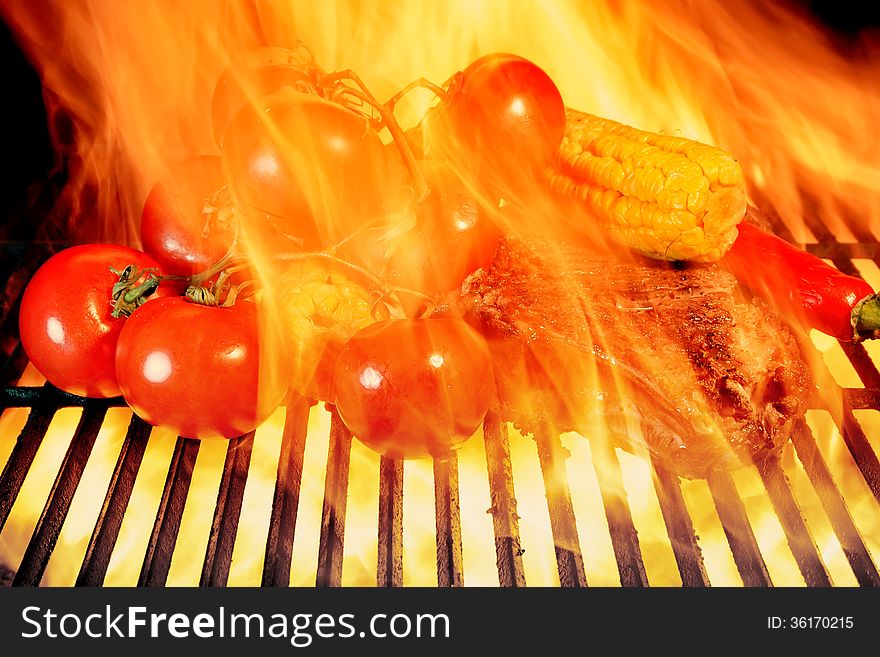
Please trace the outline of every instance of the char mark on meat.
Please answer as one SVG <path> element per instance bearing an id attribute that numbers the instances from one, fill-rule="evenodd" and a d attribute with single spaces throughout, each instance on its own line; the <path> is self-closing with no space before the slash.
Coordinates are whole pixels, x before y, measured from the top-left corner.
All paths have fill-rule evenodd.
<path id="1" fill-rule="evenodd" d="M 683 476 L 703 476 L 711 469 L 732 467 L 778 454 L 785 442 L 793 419 L 802 413 L 813 384 L 791 331 L 765 304 L 742 297 L 731 274 L 711 264 L 680 267 L 652 261 L 608 261 L 583 250 L 508 242 L 503 244 L 491 268 L 475 272 L 463 284 L 456 308 L 485 332 L 493 354 L 502 416 L 529 433 L 540 423 L 549 423 L 558 431 L 577 431 L 587 436 L 598 431 L 650 449 Z"/>

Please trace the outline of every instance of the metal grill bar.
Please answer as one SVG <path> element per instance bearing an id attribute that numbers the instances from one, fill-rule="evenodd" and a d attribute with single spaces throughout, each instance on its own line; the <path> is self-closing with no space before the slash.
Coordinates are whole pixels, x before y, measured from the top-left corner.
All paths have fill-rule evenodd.
<path id="1" fill-rule="evenodd" d="M 880 575 L 854 522 L 823 458 L 816 445 L 812 435 L 804 422 L 798 422 L 793 429 L 791 438 L 799 458 L 825 510 L 833 529 L 850 564 L 858 583 L 863 586 L 880 586 Z"/>
<path id="2" fill-rule="evenodd" d="M 269 526 L 262 578 L 262 586 L 289 586 L 291 562 L 302 476 L 304 454 L 310 404 L 307 400 L 300 397 L 291 401 L 287 406 Z"/>
<path id="3" fill-rule="evenodd" d="M 831 585 L 830 578 L 819 554 L 814 540 L 808 529 L 785 476 L 777 460 L 768 459 L 758 465 L 758 469 L 787 539 L 789 546 L 807 585 L 827 587 Z"/>
<path id="4" fill-rule="evenodd" d="M 841 435 L 874 497 L 880 502 L 880 463 L 861 427 L 855 419 L 850 409 L 844 407 Z"/>
<path id="5" fill-rule="evenodd" d="M 745 586 L 752 587 L 762 587 L 773 586 L 769 574 L 747 516 L 746 510 L 729 473 L 725 472 L 713 472 L 707 480 L 723 529 L 728 541 L 736 564 Z"/>
<path id="6" fill-rule="evenodd" d="M 85 557 L 76 581 L 76 586 L 98 586 L 103 583 L 112 554 L 123 520 L 146 448 L 152 427 L 132 413 L 132 418 L 113 473 L 108 491 L 87 548 Z"/>
<path id="7" fill-rule="evenodd" d="M 0 371 L 0 381 L 5 385 L 19 379 L 27 365 L 28 360 L 20 341 L 18 341 L 13 348 Z M 0 409 L 4 406 L 0 401 Z"/>
<path id="8" fill-rule="evenodd" d="M 629 587 L 647 587 L 648 583 L 637 534 L 626 497 L 619 460 L 612 446 L 602 436 L 590 440 L 594 467 L 596 472 L 622 586 Z"/>
<path id="9" fill-rule="evenodd" d="M 854 418 L 849 408 L 845 407 L 841 432 L 845 442 L 876 499 L 880 502 L 880 462 Z M 846 274 L 857 276 L 861 276 L 849 255 L 843 252 L 835 237 L 820 219 L 821 214 L 811 211 L 804 214 L 805 222 L 820 242 L 827 245 L 834 265 Z M 880 373 L 862 344 L 842 343 L 840 344 L 864 385 L 870 388 L 880 388 Z M 858 222 L 848 221 L 848 226 L 859 238 L 876 245 L 876 241 L 872 235 L 859 227 Z M 815 210 L 819 204 L 815 199 L 808 199 L 810 209 Z M 880 264 L 876 250 L 873 257 L 875 263 Z"/>
<path id="10" fill-rule="evenodd" d="M 250 463 L 255 431 L 252 431 L 229 442 L 218 494 L 218 498 L 213 519 L 199 586 L 226 586 L 232 559 L 232 555 L 240 517 L 245 487 Z"/>
<path id="11" fill-rule="evenodd" d="M 35 586 L 39 585 L 57 540 L 68 511 L 107 411 L 107 405 L 98 401 L 85 409 L 80 419 L 57 476 L 54 482 L 46 504 L 38 521 L 13 582 L 13 586 Z"/>
<path id="12" fill-rule="evenodd" d="M 503 587 L 524 587 L 526 583 L 522 560 L 524 550 L 521 548 L 516 499 L 515 495 L 507 427 L 496 414 L 491 413 L 485 418 L 483 431 L 488 471 L 490 494 L 492 506 L 488 511 L 492 514 L 496 553 L 496 561 L 499 578 L 499 584 Z"/>
<path id="13" fill-rule="evenodd" d="M 0 390 L 0 408 L 17 408 L 34 406 L 40 399 L 49 400 L 58 408 L 65 407 L 87 407 L 95 401 L 90 398 L 82 397 L 60 390 L 48 383 L 43 386 L 31 386 L 7 387 Z M 125 407 L 126 403 L 121 396 L 107 399 L 101 399 L 100 403 L 108 408 L 117 407 Z"/>
<path id="14" fill-rule="evenodd" d="M 682 580 L 682 585 L 686 587 L 708 587 L 710 583 L 690 515 L 688 511 L 681 491 L 679 479 L 661 464 L 653 454 L 651 456 L 654 484 L 661 510 L 670 540 L 671 545 Z"/>
<path id="15" fill-rule="evenodd" d="M 880 252 L 876 243 L 841 243 L 825 241 L 818 243 L 805 245 L 805 249 L 809 252 L 821 258 L 829 259 L 840 258 L 846 258 L 873 259 L 877 257 Z"/>
<path id="16" fill-rule="evenodd" d="M 869 388 L 880 388 L 880 374 L 863 345 L 860 343 L 840 342 L 841 347 L 853 366 L 862 382 Z"/>
<path id="17" fill-rule="evenodd" d="M 5 244 L 5 253 L 2 262 L 9 264 L 0 273 L 0 280 L 6 281 L 0 291 L 0 335 L 11 335 L 17 332 L 10 331 L 8 323 L 17 318 L 22 294 L 27 283 L 39 267 L 54 250 L 54 245 L 46 245 L 41 247 L 36 244 Z"/>
<path id="18" fill-rule="evenodd" d="M 544 482 L 560 581 L 562 587 L 582 587 L 587 585 L 582 555 L 579 543 L 577 529 L 564 462 L 568 455 L 557 435 L 551 433 L 547 427 L 542 427 L 534 433 Z"/>
<path id="19" fill-rule="evenodd" d="M 165 485 L 138 582 L 138 586 L 163 586 L 166 582 L 185 504 L 200 444 L 198 440 L 179 437 L 176 443 Z"/>
<path id="20" fill-rule="evenodd" d="M 345 518 L 349 472 L 350 453 L 352 436 L 339 417 L 334 407 L 327 406 L 331 413 L 331 423 L 328 458 L 322 512 L 316 586 L 340 586 L 341 582 L 344 542 Z"/>
<path id="21" fill-rule="evenodd" d="M 58 406 L 51 399 L 51 385 L 47 384 L 40 390 L 44 391 L 35 401 L 9 458 L 0 477 L 0 531 L 4 526 L 14 503 Z"/>
<path id="22" fill-rule="evenodd" d="M 460 587 L 464 585 L 463 574 L 463 554 L 462 554 L 457 455 L 454 452 L 447 457 L 443 458 L 436 457 L 433 461 L 436 527 L 436 549 L 438 580 L 438 587 Z"/>
<path id="23" fill-rule="evenodd" d="M 817 239 L 818 242 L 836 245 L 837 242 L 835 237 L 830 230 L 820 218 L 819 203 L 818 199 L 811 198 L 805 193 L 803 199 L 804 212 L 802 214 L 801 218 L 805 224 Z"/>
<path id="24" fill-rule="evenodd" d="M 403 583 L 403 478 L 404 466 L 403 461 L 380 457 L 377 565 L 377 585 L 381 587 L 401 587 Z"/>
<path id="25" fill-rule="evenodd" d="M 880 407 L 880 389 L 874 388 L 846 388 L 842 390 L 844 403 L 849 410 L 878 410 Z"/>

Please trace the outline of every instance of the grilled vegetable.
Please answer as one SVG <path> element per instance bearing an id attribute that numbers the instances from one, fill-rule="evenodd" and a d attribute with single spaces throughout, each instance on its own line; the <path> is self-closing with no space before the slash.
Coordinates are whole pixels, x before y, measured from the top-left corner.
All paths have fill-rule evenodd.
<path id="1" fill-rule="evenodd" d="M 400 319 L 375 323 L 359 331 L 348 341 L 337 360 L 334 372 L 334 396 L 336 407 L 344 423 L 360 441 L 380 454 L 394 458 L 445 457 L 471 437 L 483 421 L 495 393 L 489 350 L 483 337 L 464 321 L 452 318 Z"/>
<path id="2" fill-rule="evenodd" d="M 547 176 L 554 191 L 583 201 L 596 216 L 615 240 L 649 257 L 666 260 L 690 260 L 700 262 L 714 262 L 721 258 L 736 238 L 736 227 L 745 215 L 746 198 L 741 167 L 732 156 L 718 148 L 683 138 L 652 133 L 567 108 L 565 133 L 559 154 L 559 162 L 548 169 Z"/>
<path id="3" fill-rule="evenodd" d="M 144 304 L 127 319 L 120 333 L 115 355 L 115 370 L 123 397 L 139 417 L 152 425 L 162 427 L 186 438 L 234 438 L 255 429 L 272 413 L 282 400 L 287 388 L 286 359 L 278 336 L 267 321 L 262 321 L 256 303 L 242 301 L 228 307 L 217 307 L 193 303 L 181 297 L 167 297 Z"/>
<path id="4" fill-rule="evenodd" d="M 291 387 L 309 398 L 330 401 L 332 372 L 336 360 L 345 343 L 359 330 L 375 322 L 404 316 L 396 296 L 385 291 L 368 273 L 326 254 L 310 254 L 288 262 L 284 274 L 272 284 L 290 343 Z"/>
<path id="5" fill-rule="evenodd" d="M 27 285 L 21 300 L 19 323 L 22 346 L 32 364 L 50 383 L 67 392 L 85 397 L 108 398 L 121 394 L 114 363 L 114 355 L 124 322 L 122 318 L 141 305 L 146 297 L 161 297 L 168 293 L 167 285 L 158 285 L 159 264 L 149 255 L 125 246 L 109 244 L 84 244 L 60 251 L 43 264 Z"/>
<path id="6" fill-rule="evenodd" d="M 862 279 L 845 274 L 825 262 L 820 258 L 748 222 L 739 225 L 739 235 L 730 250 L 720 263 L 732 271 L 739 281 L 786 313 L 799 316 L 807 326 L 842 340 L 858 341 L 867 337 L 876 337 L 880 330 L 880 300 L 871 287 Z"/>

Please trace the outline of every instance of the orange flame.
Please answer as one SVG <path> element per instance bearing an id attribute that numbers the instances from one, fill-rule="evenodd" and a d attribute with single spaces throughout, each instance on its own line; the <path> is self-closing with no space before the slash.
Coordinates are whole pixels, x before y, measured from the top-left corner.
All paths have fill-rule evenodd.
<path id="1" fill-rule="evenodd" d="M 845 53 L 810 18 L 785 7 L 743 2 L 496 2 L 403 0 L 395 3 L 219 0 L 203 2 L 2 2 L 0 8 L 43 79 L 56 140 L 72 176 L 62 202 L 72 240 L 137 242 L 140 211 L 150 187 L 171 164 L 193 155 L 217 152 L 209 109 L 215 80 L 236 56 L 262 45 L 294 46 L 304 40 L 326 70 L 355 69 L 378 98 L 385 99 L 419 76 L 441 82 L 481 54 L 495 51 L 516 52 L 540 64 L 558 85 L 567 105 L 652 131 L 678 134 L 724 147 L 742 163 L 753 200 L 778 213 L 800 242 L 814 239 L 803 215 L 819 215 L 840 240 L 853 240 L 860 231 L 880 239 L 880 161 L 874 151 L 880 118 L 880 89 L 876 84 L 878 40 L 864 35 Z M 258 583 L 282 419 L 278 412 L 259 429 L 229 583 Z M 44 583 L 72 584 L 96 513 L 94 498 L 105 488 L 126 425 L 125 411 L 112 411 L 95 448 L 93 476 L 87 471 Z M 512 434 L 511 446 L 528 583 L 558 584 L 543 485 L 532 440 Z M 107 584 L 132 584 L 137 577 L 174 437 L 154 431 L 130 506 L 108 574 Z M 485 458 L 479 436 L 465 445 L 459 457 L 466 583 L 495 584 Z M 375 581 L 377 457 L 357 443 L 353 446 L 343 584 L 369 584 Z M 616 585 L 616 571 L 587 441 L 564 437 L 573 457 L 567 463 L 589 582 Z M 76 410 L 57 415 L 0 540 L 0 561 L 17 562 L 37 517 L 49 485 L 76 419 Z M 429 462 L 411 462 L 405 468 L 404 568 L 406 585 L 435 584 L 432 474 Z M 312 411 L 291 580 L 296 585 L 314 583 L 328 423 L 323 412 Z M 645 462 L 620 452 L 623 477 L 652 584 L 680 584 Z M 223 456 L 221 445 L 204 444 L 181 530 L 185 548 L 175 553 L 169 584 L 197 582 Z M 713 584 L 740 582 L 704 482 L 694 481 L 683 485 Z M 801 583 L 772 508 L 752 492 L 757 484 L 747 472 L 736 477 L 775 583 Z M 826 419 L 809 418 L 837 479 L 849 481 L 857 500 L 861 479 Z M 811 507 L 804 511 L 835 581 L 851 582 L 845 559 L 826 522 Z M 838 385 L 861 386 L 837 342 L 813 338 Z M 852 511 L 873 552 L 880 555 L 880 519 L 874 507 L 858 505 Z M 0 456 L 5 461 L 25 416 L 13 409 L 0 418 Z M 402 125 L 413 125 L 433 101 L 430 93 L 413 93 L 397 110 Z M 789 445 L 782 463 L 799 495 L 810 487 Z M 63 139 L 64 116 L 74 128 L 75 140 Z M 880 279 L 865 260 L 866 275 L 876 287 Z M 858 417 L 876 432 L 877 417 Z M 30 371 L 24 381 L 40 382 Z"/>

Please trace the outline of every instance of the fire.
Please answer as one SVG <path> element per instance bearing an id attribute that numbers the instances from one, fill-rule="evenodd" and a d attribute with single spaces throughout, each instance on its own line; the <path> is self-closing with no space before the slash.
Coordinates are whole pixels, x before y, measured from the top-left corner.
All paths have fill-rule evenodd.
<path id="1" fill-rule="evenodd" d="M 1 3 L 0 8 L 43 78 L 56 138 L 72 176 L 61 205 L 69 233 L 77 241 L 121 241 L 137 246 L 140 211 L 149 189 L 170 165 L 192 155 L 217 152 L 209 114 L 214 83 L 233 58 L 258 46 L 307 44 L 324 70 L 355 70 L 378 99 L 385 99 L 419 76 L 440 83 L 484 52 L 514 52 L 537 62 L 558 85 L 567 105 L 651 131 L 676 134 L 720 146 L 736 156 L 745 171 L 752 201 L 779 215 L 799 242 L 816 241 L 804 215 L 820 216 L 842 242 L 864 233 L 880 240 L 880 163 L 874 151 L 880 117 L 880 97 L 875 83 L 878 42 L 865 37 L 848 53 L 834 48 L 829 36 L 806 16 L 763 3 L 593 2 L 472 2 L 246 1 L 119 3 Z M 72 585 L 127 426 L 127 410 L 110 411 L 43 582 L 52 585 Z M 284 413 L 278 410 L 257 432 L 229 584 L 259 583 Z M 547 507 L 534 440 L 510 433 L 526 581 L 533 585 L 558 585 Z M 588 582 L 609 587 L 619 583 L 589 442 L 571 433 L 562 439 L 572 456 L 566 462 Z M 149 444 L 105 583 L 121 585 L 136 583 L 175 438 L 155 429 Z M 483 441 L 479 434 L 459 454 L 465 583 L 497 585 Z M 375 584 L 378 456 L 353 442 L 342 584 Z M 225 452 L 225 442 L 202 443 L 168 583 L 179 586 L 198 582 Z M 678 585 L 680 581 L 646 460 L 618 449 L 623 481 L 651 584 Z M 329 428 L 329 414 L 317 407 L 311 413 L 290 583 L 314 584 Z M 68 408 L 57 413 L 0 541 L 0 562 L 19 562 L 79 413 Z M 436 585 L 431 461 L 407 462 L 404 483 L 404 585 Z M 804 584 L 756 473 L 744 469 L 734 477 L 775 584 Z M 830 418 L 813 414 L 808 419 L 835 477 L 860 500 L 851 511 L 872 552 L 880 556 L 880 517 Z M 682 482 L 712 584 L 741 584 L 705 482 Z M 803 511 L 835 583 L 852 584 L 852 574 L 817 500 Z M 863 387 L 837 342 L 816 335 L 812 338 L 836 384 L 846 387 Z M 435 100 L 426 90 L 410 94 L 396 110 L 401 126 L 413 126 Z M 24 411 L 12 409 L 0 417 L 0 461 L 4 462 L 25 419 Z M 790 444 L 782 463 L 799 500 L 811 487 Z M 856 415 L 868 435 L 879 435 L 876 411 Z M 868 260 L 858 263 L 876 290 L 880 283 L 880 271 Z M 76 140 L 63 139 L 63 116 L 70 119 Z M 40 384 L 40 378 L 28 370 L 22 384 Z"/>

